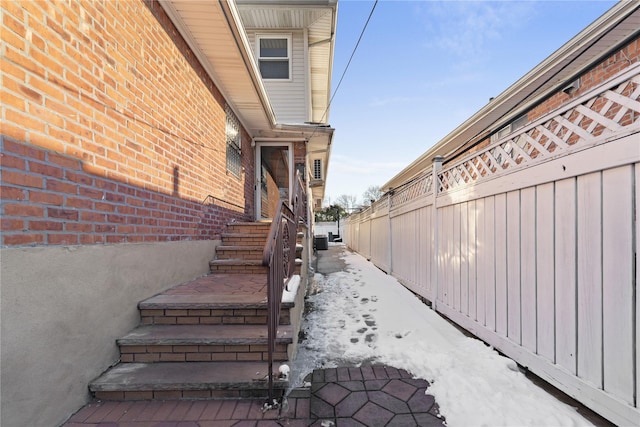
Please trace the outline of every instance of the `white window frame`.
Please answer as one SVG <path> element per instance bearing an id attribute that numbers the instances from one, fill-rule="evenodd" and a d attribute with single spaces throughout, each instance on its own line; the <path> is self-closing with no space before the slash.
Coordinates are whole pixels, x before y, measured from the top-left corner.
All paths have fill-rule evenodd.
<path id="1" fill-rule="evenodd" d="M 256 54 L 259 70 L 261 61 L 269 62 L 267 61 L 281 61 L 286 59 L 288 62 L 288 78 L 263 78 L 263 80 L 272 81 L 292 81 L 292 34 L 288 33 L 271 33 L 269 34 L 256 34 Z M 261 45 L 260 41 L 263 39 L 287 39 L 287 57 L 261 57 Z"/>

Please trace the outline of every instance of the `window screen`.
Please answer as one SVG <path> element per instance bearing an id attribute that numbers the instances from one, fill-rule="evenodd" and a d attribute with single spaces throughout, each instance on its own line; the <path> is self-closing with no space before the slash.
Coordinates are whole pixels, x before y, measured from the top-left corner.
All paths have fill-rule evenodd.
<path id="1" fill-rule="evenodd" d="M 225 109 L 226 117 L 226 158 L 227 170 L 238 177 L 241 177 L 241 134 L 239 122 L 237 118 L 229 106 L 227 105 Z"/>

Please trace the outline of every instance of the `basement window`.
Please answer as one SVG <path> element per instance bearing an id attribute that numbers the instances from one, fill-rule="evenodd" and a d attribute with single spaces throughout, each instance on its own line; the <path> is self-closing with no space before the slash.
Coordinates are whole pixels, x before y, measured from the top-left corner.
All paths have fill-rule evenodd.
<path id="1" fill-rule="evenodd" d="M 225 106 L 226 122 L 226 161 L 227 171 L 240 178 L 242 168 L 241 163 L 242 159 L 241 154 L 241 131 L 238 119 L 237 118 L 229 106 Z"/>
<path id="2" fill-rule="evenodd" d="M 291 35 L 263 35 L 257 37 L 257 41 L 258 61 L 261 74 L 263 79 L 284 80 L 290 79 L 291 71 Z"/>

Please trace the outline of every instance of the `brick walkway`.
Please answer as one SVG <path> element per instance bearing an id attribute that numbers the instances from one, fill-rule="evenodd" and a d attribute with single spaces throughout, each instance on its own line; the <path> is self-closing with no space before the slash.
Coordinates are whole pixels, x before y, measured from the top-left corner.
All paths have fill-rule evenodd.
<path id="1" fill-rule="evenodd" d="M 92 402 L 71 417 L 64 427 L 214 427 L 320 426 L 324 427 L 361 426 L 377 427 L 424 426 L 443 426 L 443 420 L 437 417 L 437 407 L 432 396 L 425 394 L 429 383 L 420 379 L 414 379 L 405 371 L 383 366 L 368 366 L 370 367 L 315 370 L 311 376 L 311 388 L 293 390 L 288 397 L 286 408 L 280 411 L 272 410 L 263 414 L 261 410 L 262 400 L 186 400 L 176 401 Z"/>

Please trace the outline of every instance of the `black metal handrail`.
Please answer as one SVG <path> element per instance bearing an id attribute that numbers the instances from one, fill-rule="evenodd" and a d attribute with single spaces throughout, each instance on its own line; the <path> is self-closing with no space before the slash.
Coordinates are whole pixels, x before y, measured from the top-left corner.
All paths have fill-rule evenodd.
<path id="1" fill-rule="evenodd" d="M 280 315 L 281 304 L 283 292 L 294 273 L 298 227 L 300 223 L 306 224 L 307 219 L 306 206 L 306 191 L 298 173 L 294 183 L 294 188 L 291 206 L 287 205 L 281 200 L 278 204 L 270 229 L 268 238 L 263 251 L 263 265 L 268 267 L 268 288 L 267 292 L 268 310 L 267 316 L 268 332 L 268 391 L 269 395 L 266 407 L 271 407 L 274 401 L 273 378 L 273 355 L 275 351 L 275 347 Z"/>

